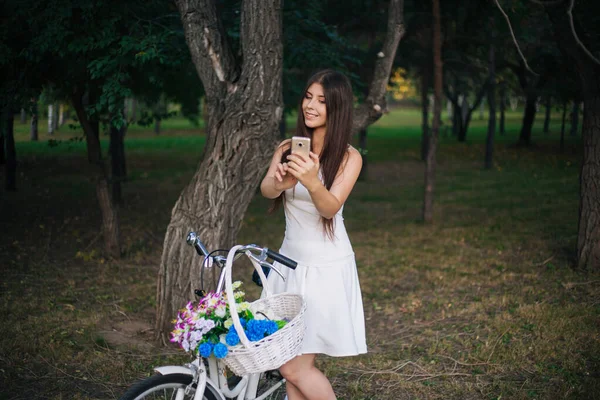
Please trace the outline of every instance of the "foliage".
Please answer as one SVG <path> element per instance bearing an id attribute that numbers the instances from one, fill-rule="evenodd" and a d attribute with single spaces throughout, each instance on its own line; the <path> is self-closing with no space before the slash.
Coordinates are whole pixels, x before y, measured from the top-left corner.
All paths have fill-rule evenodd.
<path id="1" fill-rule="evenodd" d="M 392 96 L 395 100 L 401 100 L 414 97 L 417 95 L 416 87 L 405 69 L 401 68 L 398 68 L 393 71 L 387 91 L 391 92 Z"/>

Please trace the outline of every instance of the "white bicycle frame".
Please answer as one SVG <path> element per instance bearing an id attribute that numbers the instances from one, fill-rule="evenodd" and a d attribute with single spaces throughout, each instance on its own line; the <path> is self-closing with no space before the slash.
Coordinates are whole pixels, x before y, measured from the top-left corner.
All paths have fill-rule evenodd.
<path id="1" fill-rule="evenodd" d="M 262 400 L 271 394 L 287 381 L 283 379 L 276 383 L 258 397 L 256 397 L 260 377 L 260 373 L 252 374 L 241 377 L 241 379 L 234 387 L 230 389 L 227 382 L 227 378 L 225 374 L 225 365 L 213 357 L 207 358 L 208 371 L 202 358 L 199 357 L 191 363 L 184 366 L 164 366 L 155 368 L 155 371 L 163 375 L 176 374 L 186 374 L 192 376 L 192 384 L 187 388 L 179 390 L 176 396 L 176 400 L 183 400 L 185 394 L 189 394 L 192 389 L 191 386 L 196 383 L 196 391 L 194 396 L 194 400 L 202 400 L 205 390 L 208 386 L 212 387 L 213 391 L 223 400 L 227 398 L 235 398 L 238 400 Z"/>
<path id="2" fill-rule="evenodd" d="M 191 363 L 184 366 L 165 366 L 155 368 L 155 371 L 163 375 L 176 374 L 186 374 L 192 376 L 192 383 L 184 389 L 177 390 L 176 400 L 183 400 L 185 395 L 190 393 L 194 384 L 196 385 L 194 400 L 202 400 L 206 387 L 212 387 L 213 391 L 223 400 L 235 398 L 238 400 L 263 400 L 284 384 L 286 380 L 282 379 L 276 383 L 258 397 L 256 397 L 261 373 L 250 374 L 242 377 L 240 381 L 233 388 L 229 388 L 225 371 L 225 364 L 213 357 L 206 359 L 198 357 Z M 284 280 L 282 273 L 270 264 L 265 262 L 266 255 L 266 251 L 253 245 L 249 245 L 245 248 L 252 249 L 258 249 L 262 250 L 259 256 L 246 252 L 247 256 L 255 260 L 258 264 L 267 266 L 277 273 Z M 224 279 L 224 273 L 221 273 L 216 292 L 223 291 Z M 196 243 L 196 235 L 189 233 L 187 242 L 190 244 Z M 206 256 L 208 253 L 201 243 L 199 242 L 202 251 Z M 207 372 L 206 364 L 208 364 L 208 370 Z"/>

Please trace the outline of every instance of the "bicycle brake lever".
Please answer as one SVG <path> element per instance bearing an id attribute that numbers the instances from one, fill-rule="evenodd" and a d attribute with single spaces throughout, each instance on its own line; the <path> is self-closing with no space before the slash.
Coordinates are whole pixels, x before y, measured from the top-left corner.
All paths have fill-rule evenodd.
<path id="1" fill-rule="evenodd" d="M 275 271 L 283 280 L 285 283 L 285 278 L 280 271 L 280 270 L 275 267 L 271 264 L 266 262 L 262 262 L 260 263 L 261 267 L 264 266 L 270 269 Z"/>

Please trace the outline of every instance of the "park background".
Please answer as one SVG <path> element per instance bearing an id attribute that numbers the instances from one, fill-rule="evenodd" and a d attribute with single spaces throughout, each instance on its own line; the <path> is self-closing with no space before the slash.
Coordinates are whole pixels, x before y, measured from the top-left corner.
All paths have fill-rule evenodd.
<path id="1" fill-rule="evenodd" d="M 581 118 L 584 108 L 576 70 L 546 35 L 549 25 L 526 23 L 542 18 L 535 2 L 513 2 L 508 10 L 522 42 L 525 59 L 520 58 L 502 15 L 493 3 L 465 2 L 459 7 L 442 4 L 445 91 L 437 147 L 433 223 L 423 222 L 424 179 L 427 172 L 423 144 L 433 125 L 433 80 L 427 81 L 433 69 L 431 34 L 432 6 L 406 2 L 403 14 L 407 31 L 399 44 L 385 95 L 385 111 L 375 123 L 353 136 L 353 145 L 361 150 L 367 164 L 343 211 L 356 254 L 365 310 L 369 353 L 360 357 L 318 360 L 340 399 L 592 399 L 599 393 L 600 347 L 599 333 L 600 289 L 597 271 L 579 268 L 577 251 L 580 185 L 584 143 Z M 2 91 L 22 100 L 3 110 L 3 138 L 14 137 L 15 175 L 9 170 L 9 153 L 0 177 L 6 184 L 0 193 L 0 267 L 2 274 L 0 293 L 0 399 L 117 399 L 133 381 L 151 375 L 153 366 L 184 363 L 190 358 L 181 351 L 156 339 L 157 280 L 172 208 L 206 156 L 207 99 L 187 54 L 178 15 L 167 19 L 131 13 L 160 33 L 134 48 L 118 33 L 99 46 L 97 35 L 86 39 L 84 28 L 68 25 L 69 17 L 38 30 L 48 36 L 34 36 L 60 57 L 35 61 L 14 50 L 12 62 L 30 66 L 35 79 L 15 80 L 23 91 L 11 91 L 10 79 L 3 81 Z M 296 101 L 306 77 L 319 66 L 333 66 L 351 75 L 358 104 L 364 103 L 377 52 L 385 38 L 388 1 L 354 2 L 354 9 L 334 17 L 327 6 L 286 3 L 283 14 L 296 17 L 298 24 L 284 26 L 284 36 L 298 48 L 284 47 L 284 94 L 286 113 L 273 139 L 294 134 Z M 96 181 L 97 165 L 89 162 L 89 143 L 68 93 L 78 78 L 89 88 L 100 87 L 97 103 L 86 104 L 98 121 L 97 137 L 119 219 L 119 251 L 116 256 L 105 245 Z M 283 213 L 268 214 L 269 203 L 254 189 L 235 240 L 278 248 L 284 232 Z M 130 10 L 105 10 L 109 2 L 89 8 L 99 17 L 90 33 L 118 23 Z M 55 26 L 68 27 L 81 41 L 58 52 L 51 43 Z M 250 282 L 250 266 L 242 265 L 235 276 L 245 281 L 248 294 L 256 298 L 259 289 Z M 50 14 L 78 7 L 67 3 L 36 12 L 32 27 Z M 235 21 L 237 2 L 219 2 L 224 22 Z M 493 42 L 499 66 L 490 90 L 489 45 Z M 32 44 L 5 28 L 2 32 L 20 50 Z M 471 39 L 490 25 L 495 34 L 478 41 Z M 336 18 L 360 19 L 344 31 Z M 115 65 L 131 76 L 114 79 Z M 530 131 L 522 129 L 533 111 Z M 165 6 L 151 2 L 159 16 Z M 489 134 L 493 135 L 493 154 L 490 160 Z M 160 50 L 177 48 L 176 56 Z M 302 63 L 311 51 L 309 68 Z M 236 30 L 228 31 L 235 42 Z"/>

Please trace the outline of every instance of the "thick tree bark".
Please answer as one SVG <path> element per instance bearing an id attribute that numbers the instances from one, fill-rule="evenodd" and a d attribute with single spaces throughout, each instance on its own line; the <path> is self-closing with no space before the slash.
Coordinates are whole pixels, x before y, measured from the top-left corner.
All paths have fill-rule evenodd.
<path id="1" fill-rule="evenodd" d="M 579 268 L 594 271 L 600 271 L 600 66 L 585 53 L 574 37 L 565 12 L 568 6 L 565 2 L 556 7 L 547 7 L 546 10 L 554 28 L 556 37 L 561 51 L 573 60 L 580 79 L 584 103 L 584 111 L 582 131 L 583 145 L 583 159 L 580 177 L 580 199 L 577 250 L 577 264 Z M 573 23 L 577 23 L 576 17 Z"/>
<path id="2" fill-rule="evenodd" d="M 551 114 L 552 100 L 550 96 L 547 96 L 545 106 L 546 107 L 545 114 L 543 131 L 546 135 L 547 134 L 549 133 L 549 126 L 551 118 Z"/>
<path id="3" fill-rule="evenodd" d="M 580 103 L 578 100 L 574 100 L 571 115 L 571 127 L 570 136 L 574 137 L 577 136 L 578 131 L 579 119 L 579 113 Z"/>
<path id="4" fill-rule="evenodd" d="M 111 201 L 106 169 L 102 156 L 99 138 L 99 129 L 98 122 L 90 120 L 85 112 L 82 93 L 76 90 L 72 96 L 72 102 L 86 137 L 88 160 L 91 164 L 95 166 L 93 178 L 96 185 L 96 191 L 102 216 L 102 227 L 105 252 L 110 256 L 116 258 L 120 258 L 120 239 L 118 213 L 118 207 Z"/>
<path id="5" fill-rule="evenodd" d="M 496 126 L 496 115 L 495 92 L 496 86 L 495 82 L 496 78 L 495 63 L 495 49 L 493 43 L 491 43 L 489 51 L 489 72 L 490 76 L 487 95 L 488 99 L 489 114 L 485 156 L 484 167 L 486 169 L 491 169 L 493 165 L 494 139 Z"/>
<path id="6" fill-rule="evenodd" d="M 587 82 L 593 87 L 584 90 L 584 110 L 582 134 L 584 149 L 583 165 L 581 170 L 580 207 L 578 237 L 578 265 L 580 269 L 600 270 L 600 82 L 599 78 L 600 68 L 596 68 L 596 76 L 588 77 Z"/>
<path id="7" fill-rule="evenodd" d="M 38 135 L 39 137 L 38 128 L 39 124 L 38 117 L 38 107 L 37 100 L 33 99 L 31 103 L 31 112 L 32 114 L 30 126 L 30 140 L 33 141 L 38 141 Z"/>
<path id="8" fill-rule="evenodd" d="M 157 295 L 158 301 L 156 328 L 157 335 L 164 339 L 172 327 L 170 322 L 178 309 L 194 296 L 194 289 L 199 288 L 200 267 L 202 261 L 184 241 L 189 230 L 195 230 L 208 249 L 227 248 L 233 245 L 246 210 L 265 171 L 273 149 L 279 138 L 279 124 L 283 114 L 282 85 L 282 64 L 283 50 L 282 41 L 281 0 L 250 0 L 242 2 L 241 23 L 241 43 L 243 58 L 241 69 L 236 66 L 219 19 L 214 2 L 207 0 L 177 0 L 187 40 L 195 66 L 205 88 L 208 114 L 207 137 L 203 159 L 198 170 L 175 204 L 165 238 L 158 279 Z"/>
<path id="9" fill-rule="evenodd" d="M 429 68 L 423 68 L 422 72 L 421 81 L 421 97 L 422 119 L 422 128 L 421 151 L 421 160 L 426 162 L 428 151 L 429 123 L 429 118 L 428 114 L 429 110 L 429 98 L 428 94 L 429 90 L 429 72 L 430 72 Z"/>
<path id="10" fill-rule="evenodd" d="M 27 121 L 27 113 L 25 109 L 23 108 L 21 108 L 20 113 L 20 122 L 21 124 L 25 124 Z"/>
<path id="11" fill-rule="evenodd" d="M 499 93 L 500 97 L 499 101 L 500 109 L 499 134 L 504 136 L 505 132 L 505 109 L 506 105 L 505 88 L 505 83 L 506 82 L 502 81 L 499 86 Z"/>
<path id="12" fill-rule="evenodd" d="M 391 0 L 388 9 L 388 19 L 386 39 L 375 63 L 375 67 L 372 80 L 369 89 L 369 93 L 364 102 L 354 110 L 353 131 L 354 136 L 363 129 L 375 122 L 380 118 L 387 109 L 385 97 L 387 87 L 398 44 L 404 35 L 405 29 L 403 14 L 404 8 L 404 0 Z"/>
<path id="13" fill-rule="evenodd" d="M 536 111 L 536 107 L 537 95 L 532 92 L 527 93 L 526 102 L 523 119 L 522 125 L 519 138 L 519 143 L 528 147 L 531 143 L 531 136 L 533 124 L 535 119 Z"/>
<path id="14" fill-rule="evenodd" d="M 428 151 L 425 172 L 425 187 L 423 207 L 423 218 L 426 223 L 433 223 L 433 204 L 435 184 L 436 160 L 437 141 L 441 122 L 442 81 L 442 60 L 441 55 L 442 51 L 441 36 L 441 27 L 440 4 L 439 0 L 433 0 L 433 38 L 434 92 L 434 99 L 433 120 L 431 132 L 428 141 Z"/>
<path id="15" fill-rule="evenodd" d="M 5 189 L 8 191 L 17 191 L 16 182 L 16 171 L 17 167 L 15 143 L 14 138 L 14 115 L 10 105 L 5 107 L 2 114 L 3 119 L 2 123 L 4 126 L 4 150 L 6 158 L 5 170 L 6 172 Z"/>

